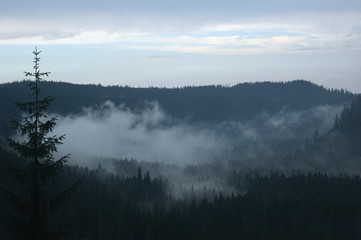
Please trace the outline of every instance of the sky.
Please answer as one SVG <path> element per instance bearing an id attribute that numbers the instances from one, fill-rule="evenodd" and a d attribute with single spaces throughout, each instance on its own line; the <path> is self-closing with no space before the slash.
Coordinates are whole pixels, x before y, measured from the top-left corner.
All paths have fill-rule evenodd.
<path id="1" fill-rule="evenodd" d="M 272 0 L 255 0 L 251 1 L 235 0 L 105 0 L 0 0 L 0 82 L 10 82 L 25 79 L 23 71 L 32 71 L 32 52 L 35 47 L 42 51 L 40 70 L 52 72 L 48 80 L 86 84 L 116 85 L 138 87 L 175 87 L 217 84 L 231 86 L 240 82 L 285 81 L 304 79 L 329 88 L 343 88 L 353 92 L 361 93 L 361 0 L 306 0 L 300 1 Z"/>

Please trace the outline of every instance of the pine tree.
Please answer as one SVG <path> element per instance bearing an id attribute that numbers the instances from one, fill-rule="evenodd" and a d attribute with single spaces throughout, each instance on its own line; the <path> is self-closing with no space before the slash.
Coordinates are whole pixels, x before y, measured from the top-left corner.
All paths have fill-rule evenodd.
<path id="1" fill-rule="evenodd" d="M 40 99 L 40 91 L 39 84 L 43 79 L 44 76 L 49 76 L 50 72 L 40 72 L 39 65 L 40 59 L 39 54 L 42 53 L 35 48 L 33 52 L 34 56 L 34 72 L 25 72 L 25 76 L 35 78 L 28 85 L 32 93 L 34 100 L 27 102 L 18 102 L 14 104 L 22 111 L 24 116 L 21 121 L 11 119 L 12 124 L 19 134 L 23 137 L 22 141 L 7 138 L 10 148 L 16 152 L 27 163 L 25 168 L 14 167 L 9 161 L 5 161 L 6 165 L 16 177 L 17 181 L 22 187 L 22 191 L 13 191 L 3 187 L 1 188 L 11 199 L 14 209 L 11 213 L 8 212 L 10 227 L 15 239 L 43 240 L 48 239 L 59 239 L 64 235 L 59 227 L 57 230 L 50 226 L 49 219 L 54 210 L 58 209 L 60 203 L 70 194 L 75 190 L 77 183 L 75 183 L 64 191 L 58 192 L 51 196 L 49 186 L 49 181 L 61 171 L 68 159 L 69 155 L 64 156 L 56 160 L 53 154 L 57 151 L 57 147 L 64 139 L 65 135 L 60 136 L 50 135 L 56 124 L 57 117 L 49 117 L 44 114 L 48 107 L 55 98 L 47 97 Z"/>

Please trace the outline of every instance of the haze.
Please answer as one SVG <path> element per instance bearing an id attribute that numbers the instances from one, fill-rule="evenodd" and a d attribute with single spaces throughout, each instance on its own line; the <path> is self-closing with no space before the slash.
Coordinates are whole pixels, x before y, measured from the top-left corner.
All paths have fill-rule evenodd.
<path id="1" fill-rule="evenodd" d="M 108 100 L 99 109 L 93 108 L 84 109 L 80 114 L 61 116 L 54 130 L 54 134 L 59 136 L 66 132 L 66 138 L 63 145 L 59 147 L 58 157 L 71 153 L 72 159 L 72 164 L 78 164 L 82 166 L 97 166 L 96 160 L 107 158 L 116 159 L 135 159 L 140 161 L 155 162 L 166 164 L 184 166 L 222 162 L 222 165 L 231 160 L 235 160 L 246 165 L 258 165 L 265 164 L 255 159 L 269 157 L 279 153 L 272 144 L 283 141 L 297 141 L 301 144 L 317 130 L 321 133 L 327 132 L 333 125 L 335 116 L 341 112 L 343 105 L 325 105 L 302 111 L 282 110 L 276 114 L 270 115 L 264 112 L 249 121 L 243 122 L 226 121 L 218 124 L 208 124 L 204 123 L 192 124 L 182 121 L 176 120 L 162 110 L 156 102 L 149 103 L 147 108 L 142 111 L 135 111 L 127 108 L 123 105 L 117 106 Z M 281 148 L 284 154 L 292 150 Z M 242 149 L 240 154 L 238 149 Z"/>

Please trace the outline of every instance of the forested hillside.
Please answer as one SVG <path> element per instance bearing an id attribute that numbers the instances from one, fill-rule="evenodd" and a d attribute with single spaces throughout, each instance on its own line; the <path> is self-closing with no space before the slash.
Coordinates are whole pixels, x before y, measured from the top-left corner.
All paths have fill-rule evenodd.
<path id="1" fill-rule="evenodd" d="M 300 159 L 298 161 L 309 163 L 312 162 L 312 166 L 310 169 L 317 167 L 320 171 L 337 171 L 338 168 L 342 172 L 358 173 L 361 169 L 361 96 L 358 96 L 349 106 L 345 107 L 340 116 L 336 116 L 334 127 L 328 132 L 319 136 L 315 136 L 312 140 L 308 141 L 304 149 L 295 153 L 295 156 Z"/>
<path id="2" fill-rule="evenodd" d="M 122 104 L 132 109 L 143 109 L 150 102 L 157 102 L 163 111 L 175 118 L 195 122 L 203 121 L 212 122 L 235 121 L 245 121 L 253 118 L 264 111 L 270 114 L 278 113 L 281 109 L 304 110 L 321 105 L 337 105 L 350 103 L 356 96 L 343 90 L 329 90 L 306 81 L 299 80 L 283 83 L 275 82 L 245 83 L 239 84 L 232 87 L 214 86 L 190 87 L 167 89 L 169 88 L 138 88 L 111 86 L 105 87 L 98 85 L 79 85 L 57 82 L 41 82 L 40 87 L 43 95 L 56 97 L 54 104 L 50 107 L 50 111 L 63 115 L 81 112 L 84 107 L 92 107 L 99 106 L 106 101 L 111 101 L 117 105 Z M 25 101 L 30 97 L 27 88 L 27 81 L 0 84 L 0 130 L 9 130 L 7 116 L 15 117 L 19 114 L 11 103 L 17 101 Z"/>
<path id="3" fill-rule="evenodd" d="M 146 240 L 155 239 L 226 239 L 278 239 L 330 239 L 334 238 L 351 240 L 360 238 L 361 210 L 361 181 L 359 176 L 332 176 L 320 173 L 310 174 L 298 174 L 289 176 L 279 173 L 262 175 L 254 172 L 246 174 L 235 171 L 228 176 L 228 181 L 236 187 L 234 193 L 227 193 L 210 189 L 196 190 L 180 198 L 175 198 L 169 190 L 170 186 L 166 180 L 150 176 L 139 169 L 127 177 L 111 174 L 100 166 L 93 170 L 82 167 L 66 167 L 53 188 L 61 189 L 75 180 L 81 180 L 81 184 L 74 195 L 70 197 L 54 216 L 52 223 L 67 221 L 67 239 L 142 239 Z M 5 166 L 1 164 L 1 183 L 7 182 L 7 186 L 11 187 Z M 16 161 L 16 157 L 9 153 L 1 151 L 1 156 Z M 0 202 L 2 207 L 6 207 L 9 200 L 1 195 Z M 4 228 L 0 228 L 2 239 L 10 239 Z M 239 187 L 243 188 L 241 192 L 235 192 Z"/>
<path id="4" fill-rule="evenodd" d="M 107 158 L 100 155 L 92 156 L 84 154 L 78 163 L 77 155 L 72 156 L 69 163 L 49 185 L 55 193 L 77 181 L 81 182 L 76 190 L 51 217 L 50 226 L 62 226 L 67 239 L 101 240 L 121 239 L 138 240 L 165 239 L 226 239 L 278 239 L 361 239 L 361 182 L 360 178 L 361 164 L 361 97 L 339 90 L 328 90 L 305 81 L 297 81 L 285 83 L 266 83 L 242 84 L 232 87 L 209 86 L 174 89 L 107 87 L 47 82 L 42 82 L 42 93 L 57 97 L 51 111 L 61 114 L 81 113 L 83 107 L 100 108 L 107 99 L 117 104 L 124 104 L 136 112 L 146 107 L 147 101 L 157 101 L 162 109 L 174 118 L 196 126 L 201 122 L 212 122 L 212 126 L 218 127 L 217 131 L 230 131 L 235 136 L 228 142 L 222 134 L 214 135 L 196 131 L 194 127 L 179 125 L 174 128 L 164 125 L 158 126 L 152 119 L 144 129 L 153 136 L 159 133 L 164 137 L 168 131 L 178 139 L 185 135 L 197 136 L 195 141 L 204 141 L 214 136 L 218 141 L 210 148 L 196 148 L 193 155 L 181 155 L 182 151 L 189 152 L 193 145 L 186 143 L 184 148 L 176 148 L 177 141 L 173 142 L 173 138 L 168 138 L 159 145 L 164 154 L 171 152 L 164 159 L 180 153 L 180 158 L 195 157 L 190 162 L 169 164 L 158 159 L 147 161 L 140 159 Z M 298 138 L 292 134 L 310 131 L 302 124 L 297 124 L 300 118 L 306 118 L 308 114 L 331 114 L 326 107 L 318 110 L 317 106 L 345 104 L 345 109 L 336 117 L 328 116 L 334 124 L 324 133 L 315 133 L 312 138 L 291 144 L 292 140 Z M 0 167 L 0 186 L 15 192 L 22 192 L 22 185 L 11 176 L 18 175 L 6 162 L 21 171 L 28 162 L 7 149 L 0 148 Z M 0 85 L 2 110 L 0 114 L 13 116 L 18 114 L 10 102 L 26 100 L 29 96 L 25 82 Z M 8 223 L 12 200 L 8 192 L 0 191 L 1 222 Z M 142 132 L 126 129 L 116 132 L 118 125 L 111 125 L 106 134 L 124 134 L 131 139 L 127 150 L 137 143 L 131 136 Z M 219 154 L 216 160 L 196 161 L 202 154 L 201 150 Z M 10 233 L 14 231 L 5 225 L 0 226 L 0 236 L 5 240 L 10 240 Z M 89 119 L 79 117 L 88 132 L 97 130 L 96 125 L 87 125 Z M 75 148 L 80 149 L 80 143 L 90 140 L 82 136 L 74 141 Z M 95 115 L 110 115 L 109 111 L 124 111 L 111 107 Z M 2 117 L 2 135 L 7 133 L 6 117 Z M 239 134 L 255 134 L 256 129 L 259 133 L 256 138 L 244 138 Z M 226 151 L 220 151 L 221 143 L 234 145 Z M 135 119 L 132 113 L 125 111 L 129 115 L 118 115 Z M 309 126 L 314 126 L 316 118 L 310 118 Z M 75 128 L 66 128 L 70 137 Z M 280 146 L 277 151 L 269 147 L 276 144 Z M 229 127 L 227 121 L 236 122 L 235 126 Z M 100 154 L 107 153 L 100 148 L 95 150 Z M 147 148 L 144 154 L 151 154 L 151 148 Z M 290 127 L 297 128 L 297 131 L 288 131 Z M 106 148 L 112 141 L 101 145 Z M 102 135 L 97 133 L 96 138 L 102 139 Z M 137 124 L 131 124 L 131 129 L 135 129 Z M 121 141 L 115 148 L 122 148 Z M 242 120 L 247 122 L 240 126 Z M 267 151 L 274 152 L 268 156 Z"/>

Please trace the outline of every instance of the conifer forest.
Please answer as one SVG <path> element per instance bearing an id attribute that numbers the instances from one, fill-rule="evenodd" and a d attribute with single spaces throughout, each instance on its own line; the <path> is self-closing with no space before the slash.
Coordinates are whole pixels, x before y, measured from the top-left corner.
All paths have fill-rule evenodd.
<path id="1" fill-rule="evenodd" d="M 33 69 L 24 73 L 24 80 L 0 84 L 0 240 L 45 240 L 53 239 L 114 240 L 118 239 L 131 240 L 263 240 L 361 239 L 361 95 L 342 89 L 329 89 L 305 80 L 297 80 L 286 82 L 257 82 L 241 83 L 231 86 L 215 85 L 168 88 L 136 88 L 122 85 L 108 86 L 89 84 L 77 84 L 48 80 L 52 73 L 43 71 L 42 52 L 35 48 L 32 63 L 23 67 Z"/>

